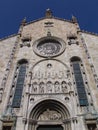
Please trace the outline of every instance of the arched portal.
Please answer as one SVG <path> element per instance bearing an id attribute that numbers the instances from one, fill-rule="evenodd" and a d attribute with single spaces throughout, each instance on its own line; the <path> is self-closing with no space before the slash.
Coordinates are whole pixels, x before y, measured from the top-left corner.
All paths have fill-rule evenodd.
<path id="1" fill-rule="evenodd" d="M 61 103 L 55 100 L 50 99 L 46 99 L 48 100 L 45 100 L 37 104 L 33 109 L 30 114 L 29 126 L 29 130 L 68 130 L 72 129 L 70 127 L 70 116 L 69 112 L 65 106 L 66 105 L 64 105 Z"/>

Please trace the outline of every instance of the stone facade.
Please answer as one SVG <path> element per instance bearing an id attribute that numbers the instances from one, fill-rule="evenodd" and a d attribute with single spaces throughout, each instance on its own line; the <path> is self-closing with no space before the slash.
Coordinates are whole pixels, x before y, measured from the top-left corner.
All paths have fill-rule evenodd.
<path id="1" fill-rule="evenodd" d="M 47 10 L 46 17 L 26 24 L 26 20 L 23 20 L 18 33 L 19 34 L 0 40 L 0 90 L 0 130 L 25 130 L 56 129 L 73 130 L 77 129 L 90 130 L 94 130 L 98 128 L 98 67 L 98 35 L 92 34 L 85 32 L 81 31 L 74 15 L 70 21 L 57 18 L 53 17 L 50 10 Z M 77 72 L 75 69 L 76 65 L 79 66 L 78 71 L 79 76 L 77 80 Z M 78 87 L 78 81 L 81 84 Z M 80 87 L 82 83 L 82 88 Z"/>

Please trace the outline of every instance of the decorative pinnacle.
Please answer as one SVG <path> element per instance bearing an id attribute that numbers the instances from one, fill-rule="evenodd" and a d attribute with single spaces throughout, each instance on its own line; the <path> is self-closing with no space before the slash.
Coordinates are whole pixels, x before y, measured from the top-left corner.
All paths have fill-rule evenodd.
<path id="1" fill-rule="evenodd" d="M 52 16 L 52 11 L 48 8 L 46 11 L 45 17 L 46 16 L 47 18 L 51 18 Z"/>
<path id="2" fill-rule="evenodd" d="M 26 22 L 26 17 L 22 20 L 21 25 L 25 26 Z"/>
<path id="3" fill-rule="evenodd" d="M 76 17 L 72 15 L 72 21 L 73 23 L 77 23 L 77 18 Z"/>

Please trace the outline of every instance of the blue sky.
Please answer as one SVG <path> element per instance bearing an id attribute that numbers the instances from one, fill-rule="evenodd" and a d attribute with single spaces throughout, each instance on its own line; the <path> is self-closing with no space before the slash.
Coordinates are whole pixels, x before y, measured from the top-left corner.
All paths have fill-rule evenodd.
<path id="1" fill-rule="evenodd" d="M 44 17 L 45 11 L 48 7 L 49 8 L 52 10 L 54 16 L 66 19 L 71 19 L 72 14 L 73 15 L 77 17 L 80 27 L 82 30 L 86 30 L 86 31 L 98 33 L 98 0 L 0 0 L 0 38 L 2 38 L 18 32 L 19 27 L 21 22 L 24 17 L 26 17 L 28 22 L 39 18 Z"/>

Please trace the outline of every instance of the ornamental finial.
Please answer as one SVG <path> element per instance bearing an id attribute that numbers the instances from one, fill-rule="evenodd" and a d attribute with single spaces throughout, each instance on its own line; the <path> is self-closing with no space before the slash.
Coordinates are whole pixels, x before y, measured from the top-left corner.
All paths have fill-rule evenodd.
<path id="1" fill-rule="evenodd" d="M 26 17 L 22 20 L 21 25 L 25 25 L 26 23 Z"/>
<path id="2" fill-rule="evenodd" d="M 73 23 L 77 23 L 77 18 L 76 17 L 72 15 L 72 21 Z"/>
<path id="3" fill-rule="evenodd" d="M 46 16 L 47 18 L 51 18 L 52 16 L 52 11 L 48 8 L 46 11 L 45 17 Z"/>

